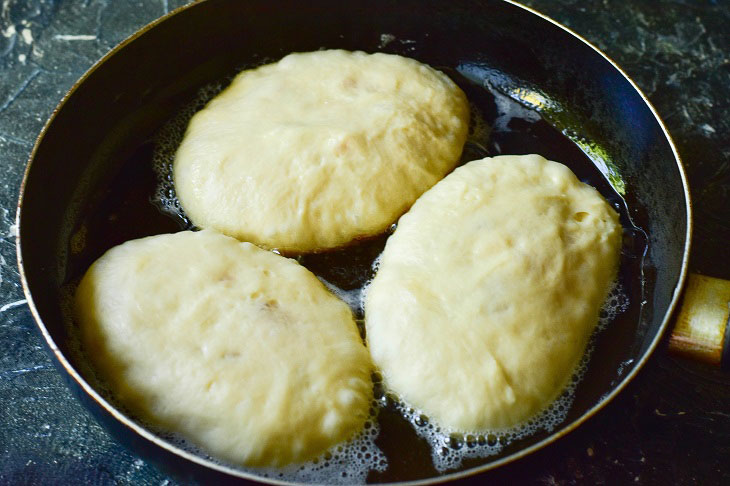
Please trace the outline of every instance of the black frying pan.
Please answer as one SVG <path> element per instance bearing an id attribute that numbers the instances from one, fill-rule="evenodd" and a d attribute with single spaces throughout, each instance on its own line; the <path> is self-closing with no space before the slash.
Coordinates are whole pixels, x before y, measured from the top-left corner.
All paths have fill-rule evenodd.
<path id="1" fill-rule="evenodd" d="M 124 443 L 184 477 L 213 481 L 252 476 L 187 453 L 154 436 L 110 405 L 80 374 L 83 364 L 71 348 L 64 303 L 74 283 L 93 260 L 110 247 L 133 238 L 182 229 L 184 221 L 163 213 L 149 200 L 157 184 L 150 166 L 156 132 L 195 98 L 201 87 L 224 82 L 241 69 L 277 59 L 290 52 L 332 48 L 388 52 L 410 56 L 445 71 L 462 86 L 476 110 L 487 122 L 501 122 L 488 138 L 472 140 L 465 150 L 465 160 L 501 153 L 538 153 L 569 165 L 580 178 L 596 186 L 619 210 L 626 233 L 620 280 L 631 303 L 596 339 L 591 361 L 563 425 L 508 444 L 499 455 L 465 461 L 461 469 L 440 477 L 431 466 L 429 452 L 397 414 L 386 407 L 380 414 L 382 429 L 378 444 L 389 457 L 389 470 L 368 477 L 375 482 L 446 479 L 477 473 L 519 458 L 567 434 L 612 399 L 638 371 L 661 337 L 684 279 L 691 228 L 688 193 L 683 171 L 670 138 L 647 100 L 616 66 L 583 40 L 558 25 L 518 5 L 503 1 L 443 1 L 293 2 L 210 0 L 189 6 L 149 26 L 107 55 L 76 84 L 50 119 L 34 149 L 23 184 L 19 206 L 19 262 L 29 305 L 70 386 L 93 413 Z M 303 264 L 332 281 L 347 267 L 339 286 L 356 286 L 385 240 L 381 237 L 342 251 L 303 258 Z M 512 120 L 502 114 L 506 106 L 518 115 Z"/>

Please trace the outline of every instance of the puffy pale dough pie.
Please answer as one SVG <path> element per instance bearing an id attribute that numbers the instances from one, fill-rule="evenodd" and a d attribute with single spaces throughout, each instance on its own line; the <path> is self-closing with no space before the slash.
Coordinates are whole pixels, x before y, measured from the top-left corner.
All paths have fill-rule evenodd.
<path id="1" fill-rule="evenodd" d="M 155 236 L 127 242 L 108 251 L 87 271 L 76 293 L 75 312 L 81 328 L 82 343 L 97 372 L 121 403 L 145 420 L 176 433 L 221 459 L 252 466 L 279 465 L 307 460 L 360 431 L 369 413 L 372 391 L 371 362 L 348 306 L 331 294 L 315 276 L 294 261 L 208 230 Z"/>
<path id="2" fill-rule="evenodd" d="M 575 370 L 598 319 L 599 312 L 616 275 L 622 230 L 616 213 L 594 188 L 580 182 L 567 167 L 536 155 L 495 157 L 471 162 L 459 168 L 424 194 L 400 220 L 396 231 L 386 244 L 378 271 L 367 293 L 365 305 L 367 340 L 375 364 L 382 370 L 385 383 L 407 403 L 424 411 L 436 423 L 450 431 L 480 431 L 515 426 L 541 411 L 560 394 Z"/>
<path id="3" fill-rule="evenodd" d="M 242 240 L 290 253 L 339 247 L 357 238 L 381 233 L 414 203 L 415 199 L 457 165 L 467 134 L 469 110 L 464 93 L 444 74 L 412 59 L 392 55 L 332 50 L 289 55 L 278 62 L 240 73 L 227 88 L 192 118 L 174 161 L 174 185 L 182 207 L 196 225 L 217 230 Z"/>

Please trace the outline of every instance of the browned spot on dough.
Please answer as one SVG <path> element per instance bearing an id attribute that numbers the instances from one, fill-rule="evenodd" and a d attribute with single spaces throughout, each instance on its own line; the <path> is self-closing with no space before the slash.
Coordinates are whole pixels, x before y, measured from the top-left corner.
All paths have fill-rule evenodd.
<path id="1" fill-rule="evenodd" d="M 353 76 L 349 76 L 343 80 L 342 83 L 342 87 L 346 89 L 353 89 L 357 87 L 358 85 L 358 80 Z"/>
<path id="2" fill-rule="evenodd" d="M 336 155 L 342 155 L 348 151 L 349 150 L 350 140 L 349 138 L 346 138 L 340 142 L 336 147 L 334 151 Z"/>

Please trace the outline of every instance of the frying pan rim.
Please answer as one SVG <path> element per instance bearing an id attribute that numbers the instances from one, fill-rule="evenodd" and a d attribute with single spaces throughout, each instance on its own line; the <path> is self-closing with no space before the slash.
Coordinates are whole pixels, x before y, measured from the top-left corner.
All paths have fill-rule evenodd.
<path id="1" fill-rule="evenodd" d="M 298 485 L 299 483 L 267 478 L 218 464 L 193 454 L 163 440 L 124 415 L 96 392 L 76 370 L 60 350 L 43 322 L 30 292 L 23 263 L 21 224 L 21 214 L 27 181 L 34 159 L 46 133 L 67 101 L 88 78 L 109 59 L 129 44 L 156 26 L 182 11 L 205 3 L 209 0 L 202 0 L 179 7 L 141 27 L 114 47 L 96 62 L 74 83 L 54 109 L 38 135 L 27 162 L 19 192 L 15 223 L 18 230 L 16 236 L 17 261 L 20 279 L 29 309 L 50 350 L 69 376 L 103 409 L 115 419 L 148 441 L 169 452 L 204 467 L 238 478 L 278 485 Z M 394 483 L 381 483 L 408 486 L 421 486 L 459 479 L 491 470 L 520 459 L 560 439 L 573 431 L 593 416 L 617 396 L 640 371 L 653 353 L 664 334 L 676 307 L 687 276 L 693 226 L 691 197 L 685 169 L 670 133 L 654 107 L 637 85 L 620 66 L 588 40 L 567 27 L 534 9 L 512 0 L 501 0 L 553 24 L 589 47 L 608 62 L 626 79 L 650 110 L 669 144 L 679 172 L 685 198 L 687 224 L 680 273 L 671 299 L 658 330 L 643 354 L 629 372 L 613 389 L 579 417 L 544 439 L 521 450 L 492 462 L 465 470 L 431 478 Z"/>

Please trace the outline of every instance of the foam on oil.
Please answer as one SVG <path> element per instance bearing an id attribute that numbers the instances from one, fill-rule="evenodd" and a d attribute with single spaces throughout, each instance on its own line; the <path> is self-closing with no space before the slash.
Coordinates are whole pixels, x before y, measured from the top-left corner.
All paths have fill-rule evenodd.
<path id="1" fill-rule="evenodd" d="M 182 449 L 217 464 L 243 471 L 262 477 L 291 482 L 321 484 L 365 484 L 368 475 L 371 470 L 382 472 L 387 468 L 387 458 L 374 442 L 380 432 L 377 419 L 378 405 L 374 402 L 371 408 L 371 415 L 366 422 L 362 431 L 350 440 L 333 446 L 315 458 L 305 463 L 293 464 L 282 467 L 261 467 L 255 468 L 225 463 L 207 453 L 179 436 L 143 423 L 143 425 L 153 431 L 162 438 Z"/>
<path id="2" fill-rule="evenodd" d="M 212 83 L 201 88 L 192 102 L 187 104 L 160 129 L 155 138 L 152 159 L 152 167 L 157 177 L 158 185 L 152 199 L 156 206 L 164 212 L 182 221 L 187 230 L 193 226 L 180 204 L 175 191 L 173 176 L 173 166 L 175 154 L 185 134 L 189 122 L 195 113 L 202 109 L 209 101 L 223 90 L 224 85 L 220 83 Z"/>
<path id="3" fill-rule="evenodd" d="M 334 446 L 317 458 L 307 463 L 299 465 L 290 465 L 282 468 L 260 469 L 250 471 L 268 478 L 317 484 L 351 484 L 356 483 L 365 484 L 368 473 L 372 470 L 382 472 L 386 470 L 388 462 L 385 456 L 375 443 L 380 431 L 377 419 L 378 405 L 374 402 L 371 408 L 371 417 L 365 424 L 363 431 L 354 438 L 344 443 Z"/>

